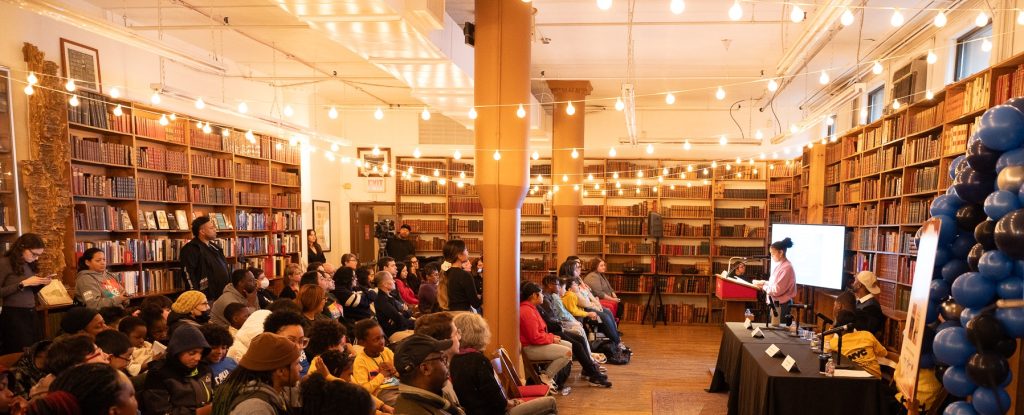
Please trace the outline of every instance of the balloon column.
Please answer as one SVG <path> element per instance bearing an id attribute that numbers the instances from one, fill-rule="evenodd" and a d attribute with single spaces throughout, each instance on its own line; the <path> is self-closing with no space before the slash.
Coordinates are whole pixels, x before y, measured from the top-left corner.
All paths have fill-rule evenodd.
<path id="1" fill-rule="evenodd" d="M 971 400 L 954 403 L 945 409 L 945 414 L 1005 414 L 1011 405 L 1011 398 L 1004 389 L 1012 379 L 1007 359 L 1016 351 L 1015 338 L 1024 337 L 1024 309 L 996 309 L 992 306 L 998 298 L 1021 298 L 1024 281 L 1024 111 L 1024 99 L 1016 98 L 984 112 L 968 143 L 966 152 L 951 163 L 949 172 L 953 184 L 946 194 L 937 197 L 931 204 L 930 214 L 942 221 L 934 278 L 931 283 L 928 328 L 935 336 L 930 348 L 926 344 L 922 353 L 921 367 L 935 366 L 945 389 L 952 395 Z"/>

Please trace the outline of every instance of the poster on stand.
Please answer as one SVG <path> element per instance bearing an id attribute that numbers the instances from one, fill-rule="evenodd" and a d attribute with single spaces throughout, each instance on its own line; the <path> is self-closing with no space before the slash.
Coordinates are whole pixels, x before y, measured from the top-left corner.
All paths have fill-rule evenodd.
<path id="1" fill-rule="evenodd" d="M 908 397 L 916 397 L 916 391 L 923 338 L 930 292 L 930 285 L 933 275 L 939 236 L 940 220 L 933 218 L 926 222 L 921 229 L 918 245 L 917 260 L 914 271 L 899 362 L 898 376 L 894 378 L 898 390 Z"/>

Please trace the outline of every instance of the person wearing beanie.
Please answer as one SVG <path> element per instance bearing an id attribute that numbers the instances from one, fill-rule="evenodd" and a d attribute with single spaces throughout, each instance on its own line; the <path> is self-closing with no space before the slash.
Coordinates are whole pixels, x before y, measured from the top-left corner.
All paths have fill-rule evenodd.
<path id="1" fill-rule="evenodd" d="M 84 333 L 93 337 L 100 332 L 107 328 L 102 317 L 96 310 L 85 307 L 73 307 L 66 312 L 61 320 L 60 326 L 64 334 L 75 334 Z"/>
<path id="2" fill-rule="evenodd" d="M 206 296 L 202 292 L 191 290 L 181 294 L 171 307 L 171 313 L 167 316 L 168 336 L 172 337 L 175 330 L 183 324 L 187 324 L 196 327 L 209 322 L 211 308 Z"/>
<path id="3" fill-rule="evenodd" d="M 209 216 L 201 216 L 194 219 L 191 225 L 191 230 L 194 238 L 181 248 L 179 255 L 179 260 L 187 274 L 186 282 L 189 289 L 201 291 L 211 298 L 216 298 L 220 296 L 224 288 L 230 281 L 229 274 L 230 270 L 223 250 L 215 241 L 217 237 L 217 228 Z"/>
<path id="4" fill-rule="evenodd" d="M 290 400 L 286 398 L 290 388 L 294 388 L 300 379 L 299 368 L 300 350 L 291 340 L 283 336 L 268 332 L 259 334 L 250 342 L 250 346 L 236 368 L 218 388 L 213 400 L 213 415 L 231 415 L 250 414 L 265 415 L 288 414 Z"/>
<path id="5" fill-rule="evenodd" d="M 463 414 L 462 410 L 441 396 L 443 386 L 448 379 L 448 350 L 454 345 L 451 340 L 439 340 L 420 334 L 415 334 L 400 342 L 394 361 L 394 366 L 398 373 L 401 382 L 398 388 L 399 396 L 395 405 L 395 412 L 400 414 L 419 415 L 446 415 Z"/>
<path id="6" fill-rule="evenodd" d="M 189 324 L 183 324 L 174 331 L 170 338 L 166 352 L 166 358 L 155 365 L 147 375 L 141 392 L 142 402 L 142 411 L 143 415 L 194 414 L 199 409 L 210 406 L 212 398 L 211 374 L 206 364 L 202 362 L 203 355 L 209 352 L 210 346 L 198 328 Z"/>

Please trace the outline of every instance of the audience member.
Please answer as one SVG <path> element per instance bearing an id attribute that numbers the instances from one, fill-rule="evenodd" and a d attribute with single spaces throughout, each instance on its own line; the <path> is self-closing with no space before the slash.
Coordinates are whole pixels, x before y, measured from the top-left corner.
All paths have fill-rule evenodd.
<path id="1" fill-rule="evenodd" d="M 209 352 L 210 347 L 197 326 L 183 324 L 172 332 L 167 348 L 167 358 L 157 362 L 147 375 L 141 391 L 142 401 L 142 414 L 147 415 L 161 415 L 173 413 L 194 413 L 198 410 L 206 411 L 210 404 L 212 395 L 211 374 L 208 367 L 202 360 L 203 355 Z"/>
<path id="2" fill-rule="evenodd" d="M 469 271 L 473 278 L 474 284 L 478 294 L 482 296 L 483 290 L 483 270 L 484 265 L 483 256 L 471 260 L 470 271 Z"/>
<path id="3" fill-rule="evenodd" d="M 590 271 L 586 276 L 584 281 L 590 288 L 593 295 L 598 298 L 602 306 L 612 311 L 612 316 L 617 318 L 620 312 L 622 305 L 621 300 L 618 296 L 605 275 L 607 271 L 607 264 L 604 259 L 599 257 L 593 259 L 590 264 Z"/>
<path id="4" fill-rule="evenodd" d="M 104 307 L 97 310 L 100 315 L 103 319 L 106 326 L 109 329 L 117 330 L 121 320 L 129 315 L 128 311 L 124 308 L 117 306 L 107 306 L 109 307 Z"/>
<path id="5" fill-rule="evenodd" d="M 387 254 L 394 258 L 404 258 L 409 255 L 415 255 L 416 251 L 413 242 L 410 237 L 410 234 L 412 230 L 410 224 L 402 224 L 398 230 L 395 236 L 388 239 L 385 249 L 386 249 Z"/>
<path id="6" fill-rule="evenodd" d="M 858 330 L 865 330 L 877 336 L 881 335 L 886 319 L 881 308 L 879 301 L 876 297 L 881 291 L 874 273 L 866 270 L 858 273 L 854 279 L 852 288 L 857 301 L 856 307 Z"/>
<path id="7" fill-rule="evenodd" d="M 463 414 L 462 410 L 441 396 L 443 386 L 448 379 L 448 359 L 446 351 L 452 347 L 452 341 L 439 341 L 427 336 L 413 335 L 406 339 L 399 345 L 398 352 L 395 356 L 395 365 L 402 383 L 398 386 L 399 394 L 395 407 L 396 414 L 433 415 Z"/>
<path id="8" fill-rule="evenodd" d="M 56 337 L 47 352 L 45 367 L 46 375 L 30 389 L 29 399 L 35 399 L 48 393 L 51 384 L 55 378 L 71 367 L 85 363 L 96 363 L 109 364 L 109 356 L 96 346 L 91 336 L 84 334 L 70 335 L 66 334 Z"/>
<path id="9" fill-rule="evenodd" d="M 447 310 L 456 311 L 469 311 L 478 312 L 482 303 L 481 298 L 477 293 L 472 276 L 462 268 L 463 263 L 468 261 L 469 253 L 463 240 L 454 239 L 446 242 L 443 251 L 445 260 L 453 265 L 445 273 L 447 282 L 446 291 L 448 305 Z"/>
<path id="10" fill-rule="evenodd" d="M 18 396 L 9 388 L 9 374 L 8 369 L 4 366 L 0 364 L 0 414 L 22 414 L 29 403 L 24 397 Z"/>
<path id="11" fill-rule="evenodd" d="M 592 309 L 583 309 L 580 305 L 581 292 L 578 278 L 568 278 L 561 281 L 566 290 L 562 298 L 563 306 L 574 316 L 578 318 L 583 318 L 598 327 L 599 331 L 605 335 L 613 344 L 621 350 L 625 348 L 622 344 L 614 320 L 610 315 L 597 312 Z"/>
<path id="12" fill-rule="evenodd" d="M 537 310 L 537 306 L 545 300 L 537 283 L 527 282 L 521 285 L 520 298 L 520 339 L 523 354 L 532 360 L 545 361 L 552 361 L 540 376 L 543 382 L 549 386 L 553 392 L 563 392 L 565 382 L 568 376 L 561 370 L 571 364 L 572 352 L 572 344 L 546 331 L 547 325 Z"/>
<path id="13" fill-rule="evenodd" d="M 259 334 L 264 332 L 264 324 L 266 319 L 273 312 L 270 310 L 260 310 L 252 313 L 235 335 L 233 343 L 229 349 L 227 356 L 237 361 L 241 359 L 248 349 L 252 339 Z M 285 299 L 280 299 L 271 306 L 272 309 L 276 307 L 280 308 L 283 304 L 288 303 L 295 304 L 291 300 Z"/>
<path id="14" fill-rule="evenodd" d="M 311 375 L 304 379 L 301 385 L 302 415 L 330 415 L 337 414 L 370 415 L 375 414 L 376 405 L 370 394 L 364 388 L 345 382 L 327 379 L 324 375 L 318 373 Z"/>
<path id="15" fill-rule="evenodd" d="M 418 305 L 419 302 L 414 292 L 408 283 L 408 277 L 410 274 L 408 266 L 404 263 L 397 263 L 397 272 L 394 281 L 396 286 L 396 290 L 402 300 L 407 304 L 411 306 Z"/>
<path id="16" fill-rule="evenodd" d="M 343 306 L 339 304 L 335 296 L 329 293 L 335 289 L 334 279 L 328 274 L 323 271 L 321 266 L 312 271 L 309 271 L 304 274 L 300 282 L 301 286 L 310 285 L 317 285 L 325 291 L 326 295 L 326 302 L 322 309 L 323 313 L 330 318 L 334 319 L 338 319 L 344 316 Z M 302 288 L 300 286 L 300 297 Z"/>
<path id="17" fill-rule="evenodd" d="M 395 288 L 395 284 L 393 275 L 386 271 L 381 271 L 376 274 L 375 279 L 379 292 L 374 303 L 376 314 L 376 318 L 388 339 L 390 343 L 396 343 L 411 334 L 415 324 L 409 313 L 403 310 L 401 306 L 391 294 Z"/>
<path id="18" fill-rule="evenodd" d="M 97 334 L 95 338 L 95 343 L 108 357 L 110 366 L 120 371 L 125 371 L 130 363 L 134 350 L 127 335 L 116 330 L 108 329 Z"/>
<path id="19" fill-rule="evenodd" d="M 341 269 L 348 268 L 352 269 L 353 271 L 359 267 L 359 262 L 358 257 L 354 254 L 350 253 L 342 254 L 341 261 Z"/>
<path id="20" fill-rule="evenodd" d="M 227 329 L 223 326 L 212 323 L 208 323 L 200 327 L 200 331 L 210 347 L 203 357 L 204 363 L 208 366 L 211 373 L 211 383 L 214 388 L 218 387 L 237 366 L 237 361 L 227 356 L 227 352 L 229 348 L 233 343 L 233 339 Z"/>
<path id="21" fill-rule="evenodd" d="M 330 349 L 325 351 L 314 359 L 314 365 L 310 371 L 310 376 L 316 374 L 324 377 L 330 381 L 338 381 L 350 383 L 352 378 L 353 372 L 354 355 L 335 349 Z M 376 414 L 379 415 L 394 413 L 394 408 L 386 404 L 375 396 L 371 395 L 367 392 L 368 396 L 372 399 L 377 410 Z M 354 385 L 365 392 L 365 389 L 357 385 L 353 384 Z M 315 366 L 316 370 L 312 370 Z"/>
<path id="22" fill-rule="evenodd" d="M 358 289 L 356 278 L 356 271 L 348 267 L 343 267 L 336 272 L 334 277 L 335 281 L 335 295 L 343 305 L 345 320 L 351 325 L 360 320 L 373 317 L 373 312 L 370 305 L 373 304 L 373 295 Z"/>
<path id="23" fill-rule="evenodd" d="M 225 309 L 228 305 L 233 303 L 246 304 L 253 307 L 258 305 L 249 299 L 256 291 L 256 281 L 253 274 L 248 269 L 239 269 L 231 272 L 231 284 L 224 287 L 223 292 L 217 300 L 213 303 L 211 314 L 212 318 L 212 322 L 225 326 L 229 326 L 229 322 L 224 313 Z"/>
<path id="24" fill-rule="evenodd" d="M 467 415 L 483 415 L 507 413 L 513 415 L 544 415 L 558 412 L 554 397 L 548 396 L 531 400 L 527 402 L 519 399 L 508 399 L 497 380 L 495 371 L 489 359 L 484 355 L 483 351 L 489 343 L 491 334 L 487 323 L 481 316 L 471 313 L 460 313 L 454 317 L 454 325 L 461 334 L 461 346 L 458 354 L 451 358 L 450 369 L 452 382 L 460 403 Z"/>
<path id="25" fill-rule="evenodd" d="M 309 339 L 305 335 L 305 319 L 299 314 L 288 312 L 273 312 L 268 316 L 264 322 L 264 332 L 274 333 L 284 337 L 293 343 L 299 349 L 300 355 L 299 359 L 300 369 L 300 375 L 305 376 L 309 369 L 310 363 L 303 350 L 308 346 Z"/>
<path id="26" fill-rule="evenodd" d="M 282 415 L 290 413 L 290 408 L 298 405 L 290 404 L 289 393 L 301 378 L 299 365 L 300 353 L 294 342 L 285 337 L 272 333 L 263 333 L 252 339 L 252 345 L 239 362 L 238 367 L 228 376 L 217 390 L 214 396 L 213 415 Z"/>
<path id="27" fill-rule="evenodd" d="M 303 272 L 300 264 L 292 263 L 285 268 L 285 282 L 284 286 L 278 298 L 286 298 L 293 299 L 297 298 L 297 295 L 300 288 L 300 282 Z"/>
<path id="28" fill-rule="evenodd" d="M 47 375 L 46 368 L 47 353 L 52 343 L 50 340 L 43 340 L 28 347 L 26 350 L 10 369 L 8 373 L 10 379 L 9 390 L 16 396 L 27 398 L 32 387 Z"/>
<path id="29" fill-rule="evenodd" d="M 32 402 L 28 412 L 34 415 L 67 414 L 97 415 L 104 414 L 136 414 L 139 408 L 134 387 L 126 375 L 104 364 L 88 363 L 71 368 L 56 378 L 51 387 L 51 393 L 45 398 Z"/>
<path id="30" fill-rule="evenodd" d="M 544 301 L 536 307 L 539 313 L 545 321 L 548 332 L 558 336 L 571 344 L 573 359 L 580 363 L 583 375 L 592 386 L 611 387 L 611 383 L 603 372 L 603 368 L 598 363 L 598 359 L 602 363 L 606 361 L 606 357 L 602 355 L 595 356 L 591 351 L 590 345 L 581 323 L 574 318 L 564 307 L 560 299 L 561 295 L 564 294 L 564 288 L 552 274 L 543 279 L 544 286 L 543 291 Z"/>
<path id="31" fill-rule="evenodd" d="M 233 337 L 249 317 L 253 310 L 248 305 L 239 303 L 232 303 L 225 307 L 224 312 L 225 317 L 229 324 L 228 328 L 229 332 Z"/>
<path id="32" fill-rule="evenodd" d="M 397 262 L 393 257 L 389 256 L 383 256 L 377 260 L 377 271 L 380 272 L 385 271 L 392 275 L 392 277 L 397 276 Z M 376 275 L 373 276 L 376 278 Z"/>
<path id="33" fill-rule="evenodd" d="M 364 292 L 368 291 L 371 287 L 370 277 L 374 272 L 372 268 L 368 266 L 357 268 L 356 273 L 356 286 L 359 290 Z"/>
<path id="34" fill-rule="evenodd" d="M 169 332 L 167 320 L 158 316 L 151 316 L 149 320 L 146 320 L 147 328 L 147 340 L 155 343 L 157 342 L 166 343 L 169 336 Z"/>
<path id="35" fill-rule="evenodd" d="M 353 366 L 353 382 L 358 384 L 390 406 L 394 406 L 397 397 L 398 375 L 394 365 L 394 353 L 385 346 L 385 336 L 383 330 L 377 322 L 371 319 L 358 321 L 355 325 L 355 336 L 363 350 L 357 354 Z"/>
<path id="36" fill-rule="evenodd" d="M 312 361 L 310 371 L 311 372 L 315 371 L 316 362 L 316 358 L 328 350 L 346 351 L 348 345 L 346 337 L 347 332 L 345 327 L 338 320 L 317 320 L 310 325 L 309 334 L 309 342 L 305 350 L 306 356 Z"/>
<path id="37" fill-rule="evenodd" d="M 208 216 L 200 216 L 193 220 L 191 228 L 194 238 L 181 248 L 179 254 L 180 261 L 186 272 L 186 282 L 189 290 L 201 291 L 209 298 L 216 298 L 220 296 L 224 288 L 230 282 L 229 273 L 230 269 L 222 248 L 215 241 L 217 237 L 217 228 Z"/>
<path id="38" fill-rule="evenodd" d="M 173 301 L 166 296 L 160 295 L 146 296 L 140 304 L 140 317 L 148 321 L 148 317 L 157 316 L 164 319 L 168 318 L 169 314 L 172 310 Z"/>
<path id="39" fill-rule="evenodd" d="M 438 300 L 439 293 L 438 284 L 440 276 L 440 264 L 433 262 L 425 265 L 423 273 L 425 279 L 420 283 L 417 296 L 419 303 L 419 313 L 426 314 L 442 311 Z"/>
<path id="40" fill-rule="evenodd" d="M 183 325 L 190 325 L 196 328 L 210 321 L 211 317 L 210 312 L 211 308 L 206 297 L 202 292 L 193 290 L 182 293 L 171 307 L 173 311 L 167 316 L 168 336 L 173 337 L 174 332 Z"/>
<path id="41" fill-rule="evenodd" d="M 78 260 L 78 272 L 75 282 L 75 296 L 78 301 L 93 309 L 99 309 L 103 307 L 114 306 L 122 308 L 128 304 L 129 299 L 117 276 L 107 271 L 106 256 L 101 249 L 93 247 L 85 250 Z"/>
<path id="42" fill-rule="evenodd" d="M 326 293 L 324 289 L 318 285 L 307 284 L 302 286 L 299 293 L 298 301 L 302 308 L 302 314 L 307 322 L 307 326 L 314 321 L 325 320 L 333 320 L 332 318 L 324 314 L 327 302 Z"/>
<path id="43" fill-rule="evenodd" d="M 122 320 L 119 324 L 118 330 L 127 336 L 130 344 L 133 348 L 133 352 L 126 371 L 130 376 L 136 376 L 141 373 L 147 371 L 150 364 L 153 360 L 158 360 L 164 357 L 162 353 L 158 355 L 154 353 L 153 347 L 152 343 L 146 341 L 147 335 L 147 325 L 141 318 L 130 316 Z"/>
<path id="44" fill-rule="evenodd" d="M 402 259 L 409 269 L 409 273 L 406 281 L 410 289 L 414 292 L 418 292 L 422 280 L 420 276 L 422 271 L 418 257 L 411 254 Z"/>
<path id="45" fill-rule="evenodd" d="M 447 353 L 449 359 L 459 351 L 461 335 L 454 323 L 453 318 L 458 313 L 448 312 L 440 312 L 426 315 L 416 320 L 415 334 L 425 335 L 436 340 L 452 340 L 452 346 Z M 459 406 L 459 400 L 451 381 L 447 381 L 442 389 L 442 396 L 457 406 Z"/>
<path id="46" fill-rule="evenodd" d="M 65 313 L 61 319 L 60 326 L 63 334 L 75 334 L 84 333 L 92 337 L 107 328 L 102 316 L 94 309 L 83 307 L 72 307 Z"/>
<path id="47" fill-rule="evenodd" d="M 264 271 L 259 268 L 250 268 L 249 270 L 253 275 L 256 281 L 257 290 L 256 293 L 257 305 L 256 309 L 263 309 L 267 307 L 272 303 L 277 300 L 277 297 L 269 287 L 270 285 L 270 280 Z"/>

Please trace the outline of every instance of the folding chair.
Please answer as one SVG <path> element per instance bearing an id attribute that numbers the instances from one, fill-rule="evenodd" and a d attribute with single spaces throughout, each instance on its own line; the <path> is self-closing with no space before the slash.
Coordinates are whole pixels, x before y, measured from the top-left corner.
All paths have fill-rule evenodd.
<path id="1" fill-rule="evenodd" d="M 510 398 L 528 399 L 538 397 L 546 396 L 550 393 L 548 386 L 539 381 L 539 375 L 537 378 L 539 384 L 531 385 L 523 385 L 520 377 L 506 350 L 503 347 L 498 349 L 497 356 L 494 360 L 495 369 L 498 373 L 502 384 Z M 526 359 L 524 355 L 524 367 Z"/>

